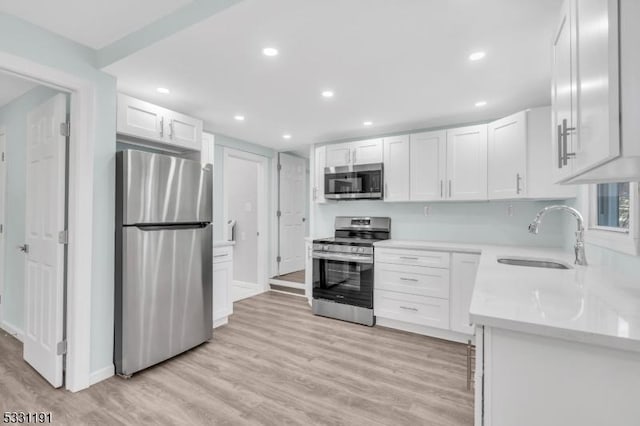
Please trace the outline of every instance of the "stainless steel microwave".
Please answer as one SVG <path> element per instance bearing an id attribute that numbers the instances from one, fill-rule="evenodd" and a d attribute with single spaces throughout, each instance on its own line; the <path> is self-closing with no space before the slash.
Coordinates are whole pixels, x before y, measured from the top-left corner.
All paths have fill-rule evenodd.
<path id="1" fill-rule="evenodd" d="M 326 167 L 324 172 L 325 186 L 325 198 L 337 200 L 344 199 L 383 199 L 383 163 L 374 163 L 372 164 L 354 165 L 334 167 Z"/>

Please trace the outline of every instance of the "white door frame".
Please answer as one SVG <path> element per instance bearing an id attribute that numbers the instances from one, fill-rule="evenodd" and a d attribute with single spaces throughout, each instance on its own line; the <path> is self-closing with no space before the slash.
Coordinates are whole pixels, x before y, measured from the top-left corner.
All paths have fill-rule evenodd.
<path id="1" fill-rule="evenodd" d="M 68 206 L 69 241 L 67 262 L 66 335 L 67 345 L 65 383 L 66 389 L 76 392 L 90 386 L 91 333 L 91 307 L 93 220 L 94 149 L 97 120 L 95 83 L 60 70 L 17 56 L 4 52 L 0 52 L 0 63 L 3 70 L 70 93 L 71 97 L 70 115 L 72 116 L 68 169 L 69 173 Z"/>
<path id="2" fill-rule="evenodd" d="M 0 197 L 3 201 L 2 206 L 2 210 L 0 210 L 0 223 L 6 228 L 5 218 L 6 212 L 6 161 L 0 160 L 2 163 L 2 168 L 0 172 L 0 177 L 2 182 L 2 186 L 0 186 Z M 4 296 L 4 286 L 5 264 L 5 257 L 6 229 L 3 229 L 2 234 L 2 238 L 0 241 L 0 296 Z M 6 129 L 4 126 L 0 126 L 0 137 L 5 137 L 5 146 L 0 145 L 0 154 L 6 151 Z M 4 303 L 0 303 L 0 325 L 4 323 L 4 318 L 3 309 Z"/>
<path id="3" fill-rule="evenodd" d="M 258 203 L 257 210 L 259 239 L 257 272 L 258 286 L 264 292 L 269 290 L 268 278 L 269 260 L 267 255 L 269 246 L 268 241 L 269 230 L 268 217 L 267 195 L 269 190 L 267 168 L 269 159 L 263 156 L 227 147 L 223 148 L 223 197 L 224 215 L 223 220 L 224 238 L 228 240 L 227 229 L 226 223 L 229 221 L 228 202 L 229 191 L 228 188 L 228 183 L 225 178 L 225 171 L 229 165 L 229 158 L 234 157 L 254 162 L 258 164 L 258 171 L 259 181 L 263 183 L 258 189 Z"/>

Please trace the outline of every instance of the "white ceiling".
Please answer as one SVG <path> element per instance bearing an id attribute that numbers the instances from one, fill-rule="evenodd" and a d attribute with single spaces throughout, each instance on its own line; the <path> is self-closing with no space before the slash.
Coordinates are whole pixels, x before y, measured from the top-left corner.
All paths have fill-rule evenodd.
<path id="1" fill-rule="evenodd" d="M 38 84 L 6 73 L 0 72 L 0 108 L 37 86 Z"/>
<path id="2" fill-rule="evenodd" d="M 143 27 L 191 2 L 191 0 L 0 0 L 0 11 L 17 16 L 38 26 L 92 48 L 99 49 Z"/>
<path id="3" fill-rule="evenodd" d="M 108 67 L 106 71 L 116 75 L 120 91 L 205 119 L 213 131 L 280 149 L 299 147 L 304 144 L 397 131 L 485 120 L 530 107 L 550 103 L 550 40 L 561 0 L 269 0 L 246 0 Z M 263 56 L 260 50 L 266 46 L 278 47 L 281 55 L 271 58 Z M 472 63 L 466 58 L 477 49 L 488 52 L 484 60 Z M 326 88 L 334 89 L 335 98 L 324 100 L 319 93 Z M 171 95 L 159 95 L 155 89 L 160 86 L 171 88 Z M 244 123 L 233 120 L 235 114 L 246 115 Z M 486 107 L 478 108 L 473 105 L 480 100 L 488 101 Z M 373 120 L 374 126 L 363 128 L 362 121 Z M 292 133 L 290 141 L 282 138 L 284 132 Z"/>

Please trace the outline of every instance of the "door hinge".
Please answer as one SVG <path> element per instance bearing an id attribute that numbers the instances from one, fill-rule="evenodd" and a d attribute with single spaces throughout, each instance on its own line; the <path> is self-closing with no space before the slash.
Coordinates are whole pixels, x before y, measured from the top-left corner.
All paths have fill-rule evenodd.
<path id="1" fill-rule="evenodd" d="M 0 224 L 0 233 L 1 235 L 4 231 L 4 225 L 2 224 Z"/>
<path id="2" fill-rule="evenodd" d="M 58 243 L 61 244 L 68 244 L 68 230 L 62 230 L 64 231 L 60 231 L 58 235 Z"/>
<path id="3" fill-rule="evenodd" d="M 279 164 L 277 166 L 277 171 L 281 171 L 282 170 L 282 166 L 283 165 Z"/>
<path id="4" fill-rule="evenodd" d="M 70 135 L 70 122 L 65 122 L 60 124 L 60 135 L 62 136 L 69 137 Z"/>
<path id="5" fill-rule="evenodd" d="M 276 213 L 276 215 L 279 219 L 280 218 L 282 214 L 280 210 L 279 209 Z"/>
<path id="6" fill-rule="evenodd" d="M 5 152 L 2 152 L 1 157 L 1 161 L 4 162 L 5 160 Z"/>
<path id="7" fill-rule="evenodd" d="M 57 349 L 56 351 L 57 355 L 65 355 L 67 352 L 67 341 L 65 340 L 61 341 L 57 344 Z"/>
<path id="8" fill-rule="evenodd" d="M 281 256 L 277 256 L 276 260 L 277 260 L 278 263 L 280 263 L 282 259 L 281 260 Z"/>

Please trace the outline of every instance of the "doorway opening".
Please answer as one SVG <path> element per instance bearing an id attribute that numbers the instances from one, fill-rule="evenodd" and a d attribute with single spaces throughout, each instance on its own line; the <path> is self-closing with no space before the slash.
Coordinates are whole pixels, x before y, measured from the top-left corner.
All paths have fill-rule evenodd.
<path id="1" fill-rule="evenodd" d="M 277 248 L 276 259 L 276 274 L 269 280 L 271 290 L 285 292 L 305 296 L 305 238 L 308 234 L 308 189 L 309 175 L 308 160 L 294 153 L 280 152 L 277 158 L 277 204 L 276 211 L 277 223 L 276 227 L 277 233 L 276 244 Z"/>
<path id="2" fill-rule="evenodd" d="M 68 222 L 67 218 L 70 93 L 13 74 L 0 72 L 0 144 L 0 302 L 0 326 L 8 335 L 2 335 L 1 346 L 16 346 L 18 342 L 9 340 L 9 334 L 22 343 L 22 358 L 54 387 L 61 387 L 64 383 L 66 344 L 65 309 L 67 265 Z"/>
<path id="3" fill-rule="evenodd" d="M 234 254 L 232 288 L 232 301 L 236 301 L 257 295 L 267 290 L 266 285 L 268 253 L 267 234 L 267 198 L 268 188 L 267 169 L 268 159 L 262 156 L 225 147 L 223 160 L 224 208 L 224 236 L 227 241 L 234 241 Z"/>

